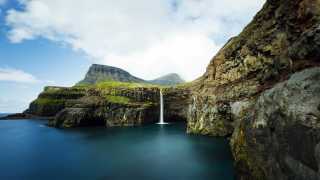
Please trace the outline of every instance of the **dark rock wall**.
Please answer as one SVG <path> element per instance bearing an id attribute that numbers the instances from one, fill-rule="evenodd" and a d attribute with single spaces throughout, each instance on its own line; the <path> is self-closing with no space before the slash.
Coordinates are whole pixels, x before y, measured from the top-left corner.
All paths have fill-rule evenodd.
<path id="1" fill-rule="evenodd" d="M 294 179 L 320 179 L 319 167 L 320 163 L 319 155 L 320 139 L 320 112 L 319 108 L 320 102 L 320 68 L 312 68 L 293 75 L 288 81 L 278 84 L 273 88 L 262 93 L 251 110 L 244 116 L 233 136 L 231 142 L 232 151 L 236 161 L 236 165 L 239 171 L 239 179 L 285 179 L 289 180 Z"/>
<path id="2" fill-rule="evenodd" d="M 38 97 L 35 101 L 32 102 L 27 110 L 22 114 L 13 117 L 47 117 L 50 119 L 49 124 L 50 126 L 66 128 L 84 126 L 104 126 L 108 127 L 117 126 L 132 126 L 158 122 L 159 118 L 159 113 L 160 89 L 151 87 L 141 87 L 131 88 L 119 87 L 98 89 L 100 88 L 86 87 L 87 88 L 79 87 L 66 88 L 58 87 L 47 87 Z"/>
<path id="3" fill-rule="evenodd" d="M 239 174 L 239 179 L 319 179 L 317 146 L 319 134 L 318 127 L 319 117 L 316 110 L 319 103 L 317 96 L 320 92 L 315 84 L 319 84 L 318 80 L 311 75 L 307 78 L 303 73 L 296 73 L 306 69 L 315 73 L 320 69 L 310 70 L 310 68 L 320 66 L 320 0 L 268 0 L 263 8 L 239 36 L 232 38 L 218 53 L 211 61 L 205 74 L 192 85 L 192 99 L 188 114 L 188 132 L 216 136 L 228 136 L 233 133 L 231 145 Z M 294 87 L 291 81 L 302 84 L 304 80 L 310 85 Z M 293 107 L 291 103 L 298 103 L 302 106 Z M 299 81 L 298 76 L 306 78 Z M 286 82 L 282 85 L 276 85 L 280 82 Z M 290 77 L 296 80 L 287 81 Z M 253 108 L 256 112 L 252 115 Z"/>
<path id="4" fill-rule="evenodd" d="M 187 122 L 188 108 L 191 103 L 190 98 L 191 93 L 189 89 L 187 88 L 182 88 L 174 87 L 172 88 L 166 88 L 161 91 L 163 91 L 164 101 L 164 117 L 167 122 L 176 122 L 178 121 L 183 122 Z"/>

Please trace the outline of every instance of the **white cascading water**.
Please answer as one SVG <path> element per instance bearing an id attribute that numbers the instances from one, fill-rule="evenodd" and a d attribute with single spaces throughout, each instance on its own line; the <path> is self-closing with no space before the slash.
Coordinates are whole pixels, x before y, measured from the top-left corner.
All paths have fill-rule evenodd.
<path id="1" fill-rule="evenodd" d="M 164 111 L 163 96 L 162 91 L 160 91 L 160 119 L 158 124 L 163 125 L 163 124 L 167 124 L 169 123 L 165 123 L 164 120 Z"/>

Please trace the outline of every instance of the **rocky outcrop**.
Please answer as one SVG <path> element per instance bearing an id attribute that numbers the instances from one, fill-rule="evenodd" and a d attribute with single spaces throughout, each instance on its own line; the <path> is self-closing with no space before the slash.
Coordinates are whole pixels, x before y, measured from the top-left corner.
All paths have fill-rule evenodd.
<path id="1" fill-rule="evenodd" d="M 319 58 L 320 51 L 319 47 L 320 21 L 320 13 L 319 9 L 320 3 L 318 0 L 268 0 L 262 9 L 240 35 L 231 39 L 218 53 L 213 59 L 209 65 L 205 74 L 193 84 L 193 103 L 190 108 L 188 122 L 188 131 L 194 133 L 218 135 L 224 135 L 232 133 L 231 125 L 236 123 L 232 116 L 230 105 L 239 102 L 250 101 L 267 89 L 271 88 L 277 83 L 285 80 L 292 74 L 303 69 L 320 65 Z"/>
<path id="2" fill-rule="evenodd" d="M 25 112 L 17 114 L 13 114 L 0 118 L 1 119 L 45 119 L 49 120 L 49 125 L 54 127 L 65 128 L 69 128 L 87 126 L 103 126 L 107 127 L 120 126 L 134 126 L 158 122 L 159 118 L 160 104 L 159 106 L 160 96 L 160 89 L 156 86 L 142 86 L 139 84 L 116 82 L 109 82 L 95 86 L 77 86 L 69 88 L 63 87 L 46 87 L 36 100 L 31 103 L 29 107 Z"/>
<path id="3" fill-rule="evenodd" d="M 187 133 L 199 133 L 204 135 L 219 136 L 226 136 L 232 134 L 233 130 L 233 123 L 231 117 L 231 108 L 229 103 L 213 101 L 208 97 L 202 96 L 193 96 L 192 104 L 189 108 L 188 115 L 188 120 Z"/>
<path id="4" fill-rule="evenodd" d="M 239 179 L 319 179 L 318 166 L 318 142 L 319 134 L 318 127 L 319 117 L 316 111 L 319 93 L 317 75 L 313 76 L 319 69 L 311 69 L 309 68 L 320 66 L 320 0 L 268 0 L 263 8 L 239 36 L 232 38 L 218 53 L 211 61 L 205 74 L 191 85 L 192 99 L 188 114 L 188 132 L 193 133 L 218 136 L 228 136 L 232 134 L 233 139 L 231 145 L 239 174 Z M 296 73 L 306 69 L 309 69 L 301 73 Z M 276 84 L 284 82 L 281 86 Z M 299 102 L 299 106 L 293 105 Z M 310 84 L 306 86 L 302 83 Z"/>
<path id="5" fill-rule="evenodd" d="M 58 112 L 65 108 L 66 102 L 70 100 L 78 99 L 86 95 L 86 93 L 84 89 L 76 89 L 61 87 L 46 87 L 43 92 L 39 95 L 37 99 L 31 103 L 29 107 L 24 113 L 25 114 L 42 117 L 48 117 L 56 115 Z"/>
<path id="6" fill-rule="evenodd" d="M 178 74 L 172 73 L 167 75 L 166 75 L 156 79 L 149 81 L 148 82 L 152 84 L 156 84 L 169 86 L 174 85 L 185 83 L 185 79 L 184 81 Z"/>
<path id="7" fill-rule="evenodd" d="M 293 75 L 288 81 L 278 84 L 273 88 L 262 93 L 251 110 L 244 116 L 233 136 L 231 142 L 232 151 L 234 155 L 239 173 L 240 179 L 291 179 L 306 179 L 313 180 L 320 179 L 320 157 L 320 80 L 320 68 L 312 68 Z"/>
<path id="8" fill-rule="evenodd" d="M 168 122 L 180 121 L 185 122 L 187 121 L 188 109 L 190 102 L 191 104 L 190 97 L 191 93 L 189 89 L 190 88 L 182 87 L 171 87 L 169 88 L 163 88 L 162 90 L 164 98 L 164 119 Z"/>

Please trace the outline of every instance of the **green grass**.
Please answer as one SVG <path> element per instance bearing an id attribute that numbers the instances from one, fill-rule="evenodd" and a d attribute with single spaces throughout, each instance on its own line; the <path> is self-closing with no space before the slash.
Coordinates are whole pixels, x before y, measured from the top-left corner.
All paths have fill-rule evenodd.
<path id="1" fill-rule="evenodd" d="M 101 89 L 110 88 L 126 88 L 130 89 L 135 88 L 143 88 L 141 87 L 150 88 L 158 88 L 163 86 L 160 86 L 156 85 L 141 83 L 130 83 L 114 81 L 102 81 L 104 82 L 100 82 L 94 86 L 96 86 L 96 87 Z"/>
<path id="2" fill-rule="evenodd" d="M 55 99 L 43 98 L 39 98 L 35 100 L 34 103 L 41 105 L 55 105 L 60 104 L 58 105 L 63 104 L 65 103 L 65 100 L 59 99 Z"/>
<path id="3" fill-rule="evenodd" d="M 121 96 L 117 96 L 107 95 L 106 98 L 107 101 L 112 103 L 123 104 L 130 104 L 130 99 L 126 97 Z"/>
<path id="4" fill-rule="evenodd" d="M 91 84 L 79 83 L 72 87 L 74 89 L 88 89 L 92 88 L 103 89 L 122 88 L 132 89 L 137 88 L 157 88 L 162 89 L 179 86 L 177 85 L 172 86 L 164 85 L 160 85 L 145 83 L 124 82 L 123 82 L 108 80 L 106 81 L 102 81 L 95 84 Z"/>
<path id="5" fill-rule="evenodd" d="M 122 96 L 107 95 L 105 96 L 107 101 L 111 103 L 119 104 L 132 105 L 142 105 L 146 107 L 152 106 L 155 104 L 152 102 L 148 102 L 150 101 L 144 102 L 136 102 L 131 100 L 130 98 Z"/>

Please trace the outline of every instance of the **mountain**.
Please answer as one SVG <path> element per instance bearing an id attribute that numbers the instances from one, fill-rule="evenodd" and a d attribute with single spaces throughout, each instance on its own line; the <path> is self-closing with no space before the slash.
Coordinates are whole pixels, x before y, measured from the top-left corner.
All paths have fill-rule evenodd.
<path id="1" fill-rule="evenodd" d="M 185 82 L 179 75 L 175 73 L 171 73 L 171 74 L 166 75 L 156 79 L 150 81 L 148 82 L 152 84 L 167 85 L 172 85 L 181 84 Z"/>
<path id="2" fill-rule="evenodd" d="M 93 64 L 89 69 L 84 79 L 77 84 L 96 84 L 97 82 L 104 81 L 112 81 L 127 82 L 142 83 L 146 82 L 144 80 L 136 77 L 132 75 L 128 72 L 122 69 L 115 67 L 104 65 Z"/>
<path id="3" fill-rule="evenodd" d="M 122 69 L 115 67 L 105 65 L 93 64 L 89 69 L 84 79 L 77 84 L 96 84 L 97 82 L 106 81 L 117 81 L 121 82 L 138 83 L 152 84 L 161 85 L 173 85 L 180 84 L 185 82 L 178 74 L 172 73 L 156 79 L 148 81 L 134 76 L 132 75 L 128 72 Z"/>

